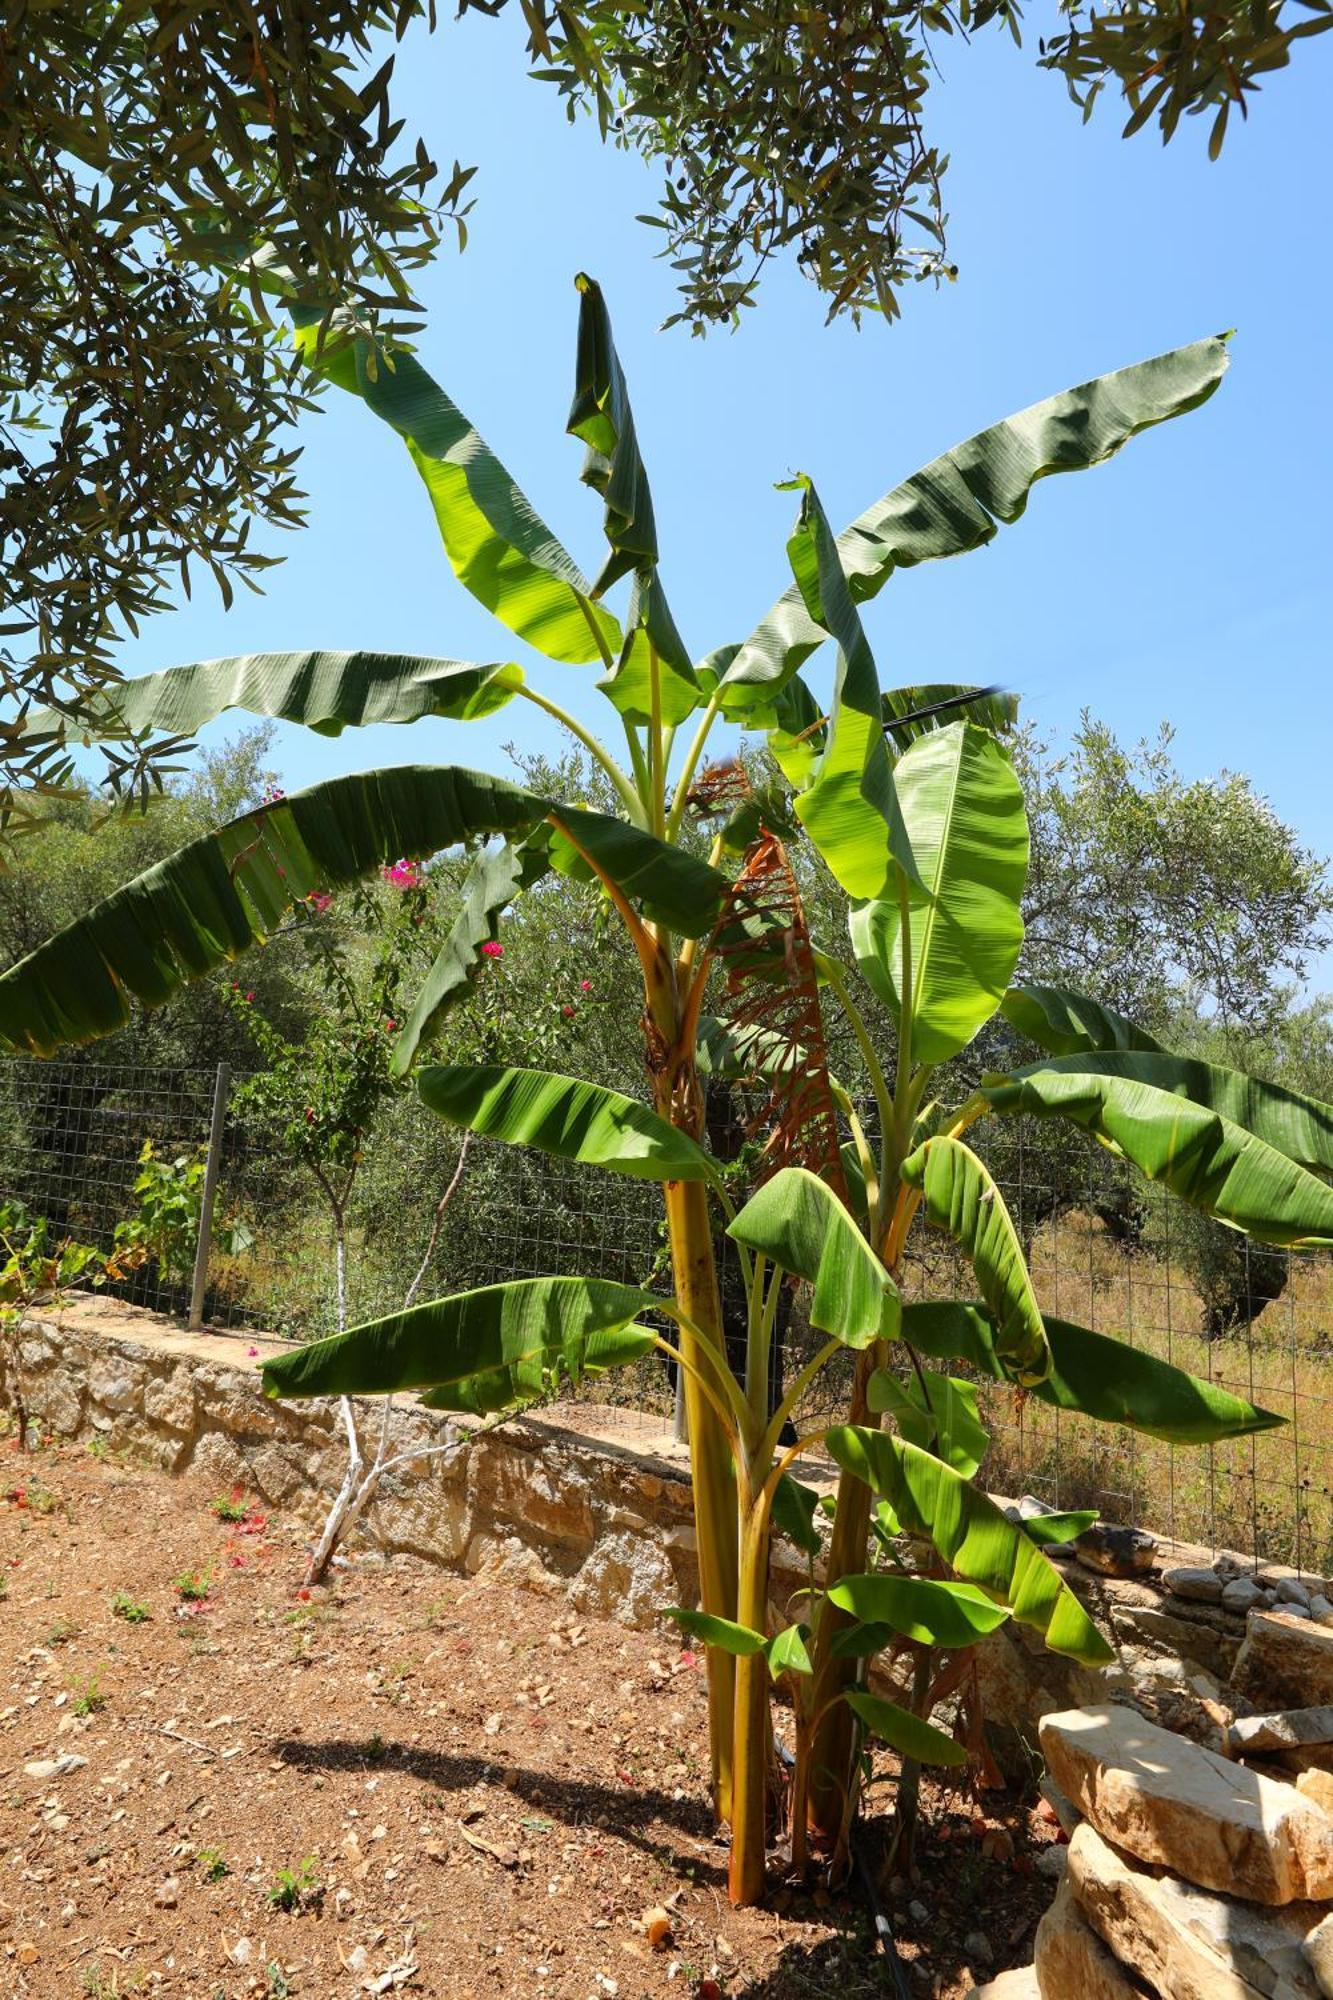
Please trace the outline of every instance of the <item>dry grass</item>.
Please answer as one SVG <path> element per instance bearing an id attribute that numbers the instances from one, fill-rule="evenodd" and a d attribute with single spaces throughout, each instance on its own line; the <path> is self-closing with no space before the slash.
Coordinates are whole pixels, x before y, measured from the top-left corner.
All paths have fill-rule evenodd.
<path id="1" fill-rule="evenodd" d="M 1287 1291 L 1235 1337 L 1209 1341 L 1202 1336 L 1202 1304 L 1186 1276 L 1169 1262 L 1127 1252 L 1094 1220 L 1077 1213 L 1038 1233 L 1031 1252 L 1034 1281 L 1043 1310 L 1116 1336 L 1241 1395 L 1285 1418 L 1282 1428 L 1215 1447 L 1175 1447 L 1056 1412 L 1037 1402 L 992 1393 L 987 1400 L 996 1438 L 984 1475 L 996 1490 L 1030 1490 L 1062 1506 L 1097 1505 L 1108 1518 L 1139 1522 L 1172 1536 L 1286 1561 L 1325 1575 L 1333 1562 L 1333 1263 L 1322 1257 L 1295 1259 Z"/>

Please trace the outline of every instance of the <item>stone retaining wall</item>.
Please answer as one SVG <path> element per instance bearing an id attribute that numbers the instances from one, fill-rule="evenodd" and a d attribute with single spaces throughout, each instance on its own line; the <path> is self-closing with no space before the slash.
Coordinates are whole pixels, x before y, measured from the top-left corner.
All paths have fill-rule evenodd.
<path id="1" fill-rule="evenodd" d="M 467 1424 L 407 1405 L 391 1416 L 394 1450 L 459 1443 L 455 1455 L 412 1463 L 390 1475 L 355 1533 L 387 1553 L 407 1552 L 455 1571 L 491 1573 L 570 1600 L 576 1609 L 638 1627 L 651 1626 L 665 1604 L 695 1602 L 697 1576 L 690 1485 L 685 1465 L 637 1453 L 524 1416 L 469 1443 Z M 236 1485 L 316 1528 L 341 1484 L 346 1464 L 345 1441 L 334 1403 L 277 1403 L 261 1395 L 258 1362 L 278 1347 L 187 1333 L 112 1300 L 79 1301 L 50 1319 L 31 1319 L 22 1330 L 18 1352 L 25 1404 L 41 1432 L 139 1453 L 169 1472 L 197 1477 L 221 1493 Z M 362 1404 L 363 1432 L 375 1443 L 381 1404 Z"/>

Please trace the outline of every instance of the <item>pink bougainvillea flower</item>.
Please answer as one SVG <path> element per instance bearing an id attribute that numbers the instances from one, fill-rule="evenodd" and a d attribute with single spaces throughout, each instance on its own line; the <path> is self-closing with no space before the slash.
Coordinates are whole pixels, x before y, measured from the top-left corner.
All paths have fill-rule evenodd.
<path id="1" fill-rule="evenodd" d="M 247 1348 L 247 1358 L 256 1358 L 259 1354 L 259 1349 L 253 1345 Z"/>
<path id="2" fill-rule="evenodd" d="M 253 1004 L 255 997 L 254 990 L 248 990 L 245 995 L 246 1003 Z"/>
<path id="3" fill-rule="evenodd" d="M 592 991 L 592 981 L 585 979 L 580 982 L 580 990 L 585 993 Z"/>
<path id="4" fill-rule="evenodd" d="M 307 1587 L 302 1587 L 297 1590 L 296 1595 L 299 1602 L 310 1602 L 312 1595 L 312 1591 Z"/>
<path id="5" fill-rule="evenodd" d="M 307 899 L 311 907 L 319 914 L 324 914 L 332 905 L 333 897 L 331 893 L 315 891 L 311 893 Z"/>
<path id="6" fill-rule="evenodd" d="M 504 947 L 498 942 L 491 939 L 482 943 L 480 949 L 483 956 L 493 959 L 500 959 L 504 953 Z"/>
<path id="7" fill-rule="evenodd" d="M 575 1012 L 574 1006 L 566 1003 L 561 1009 L 562 1018 L 572 1018 Z"/>
<path id="8" fill-rule="evenodd" d="M 383 868 L 381 872 L 385 881 L 396 887 L 407 888 L 417 886 L 421 879 L 419 864 L 412 860 L 401 858 L 390 866 Z"/>
<path id="9" fill-rule="evenodd" d="M 275 785 L 268 788 L 263 795 L 263 804 L 275 804 L 282 801 L 286 796 L 284 790 L 280 787 Z"/>
<path id="10" fill-rule="evenodd" d="M 396 1031 L 398 1025 L 395 1019 L 391 1017 L 386 1020 L 386 1030 L 391 1033 Z"/>

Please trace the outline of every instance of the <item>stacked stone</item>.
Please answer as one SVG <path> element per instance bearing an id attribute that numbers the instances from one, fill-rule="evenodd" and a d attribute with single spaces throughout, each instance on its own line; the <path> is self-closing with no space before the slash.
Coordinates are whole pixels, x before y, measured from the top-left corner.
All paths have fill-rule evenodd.
<path id="1" fill-rule="evenodd" d="M 1227 1727 L 1223 1754 L 1159 1727 L 1129 1708 L 1110 1704 L 1046 1716 L 1039 1729 L 1050 1784 L 1072 1832 L 1060 1890 L 1037 1930 L 1034 1966 L 977 1990 L 976 2000 L 1158 2000 L 1329 2000 L 1333 1993 L 1333 1813 L 1333 1776 L 1314 1762 L 1297 1774 L 1271 1761 L 1277 1752 L 1293 1760 L 1333 1750 L 1333 1707 L 1243 1718 Z M 1264 1771 L 1237 1760 L 1263 1756 Z"/>

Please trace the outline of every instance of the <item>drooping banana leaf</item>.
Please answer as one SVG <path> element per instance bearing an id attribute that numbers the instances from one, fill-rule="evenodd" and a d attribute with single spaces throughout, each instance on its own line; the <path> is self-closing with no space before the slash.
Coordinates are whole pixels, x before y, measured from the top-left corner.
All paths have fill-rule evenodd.
<path id="1" fill-rule="evenodd" d="M 435 1065 L 421 1070 L 416 1083 L 423 1104 L 448 1122 L 485 1136 L 639 1179 L 701 1181 L 715 1177 L 718 1169 L 699 1145 L 641 1102 L 614 1090 L 557 1074 L 522 1068 Z"/>
<path id="2" fill-rule="evenodd" d="M 967 1045 L 1000 1005 L 1016 964 L 1024 933 L 1020 907 L 1027 874 L 1029 843 L 1022 791 L 1006 753 L 987 731 L 970 722 L 956 722 L 920 737 L 896 762 L 894 780 L 921 886 L 909 885 L 911 935 L 912 1053 L 916 1062 L 933 1065 L 949 1059 Z M 849 918 L 852 939 L 862 974 L 893 1014 L 899 1014 L 904 943 L 897 895 L 854 907 Z"/>
<path id="3" fill-rule="evenodd" d="M 976 1586 L 881 1572 L 845 1576 L 827 1592 L 834 1604 L 863 1622 L 884 1626 L 921 1644 L 955 1648 L 967 1647 L 1005 1623 L 1011 1613 Z"/>
<path id="4" fill-rule="evenodd" d="M 826 743 L 809 786 L 796 801 L 796 813 L 835 878 L 851 896 L 862 899 L 896 892 L 897 870 L 916 883 L 919 873 L 896 789 L 893 764 L 884 739 L 880 690 L 874 661 L 841 568 L 830 529 L 813 486 L 805 480 L 798 525 L 787 547 L 801 595 L 810 616 L 836 639 L 838 663 Z"/>
<path id="5" fill-rule="evenodd" d="M 545 818 L 560 830 L 548 842 L 552 866 L 586 875 L 589 863 L 647 912 L 687 935 L 713 928 L 727 886 L 723 877 L 696 857 L 608 815 L 552 803 L 513 784 L 456 767 L 401 766 L 330 780 L 244 814 L 143 873 L 0 976 L 0 1039 L 29 1053 L 48 1054 L 64 1043 L 92 1040 L 126 1024 L 133 1005 L 158 1006 L 183 984 L 235 958 L 272 930 L 291 907 L 313 893 L 343 886 L 405 855 L 419 858 L 498 834 L 524 841 Z"/>
<path id="6" fill-rule="evenodd" d="M 517 786 L 459 768 L 406 766 L 334 779 L 247 812 L 135 878 L 0 976 L 0 1036 L 14 1048 L 45 1055 L 65 1043 L 91 1040 L 125 1025 L 135 1004 L 157 1007 L 183 984 L 232 960 L 273 929 L 289 908 L 314 892 L 345 885 L 406 854 L 420 856 L 494 834 L 526 835 L 548 811 L 546 802 Z"/>
<path id="7" fill-rule="evenodd" d="M 1053 1056 L 1119 1050 L 1161 1051 L 1162 1045 L 1151 1035 L 1114 1010 L 1068 989 L 1028 983 L 1009 989 L 1001 1004 L 1001 1013 L 1019 1032 Z"/>
<path id="8" fill-rule="evenodd" d="M 339 387 L 355 395 L 402 437 L 427 489 L 448 558 L 462 585 L 504 624 L 550 658 L 574 665 L 614 656 L 621 642 L 620 625 L 603 607 L 592 604 L 590 582 L 470 422 L 412 354 L 402 347 L 385 354 L 364 337 L 319 353 L 320 311 L 290 306 L 298 347 L 309 365 Z"/>
<path id="9" fill-rule="evenodd" d="M 553 1382 L 577 1382 L 586 1372 L 634 1361 L 652 1348 L 653 1336 L 634 1321 L 662 1304 L 655 1294 L 601 1280 L 556 1276 L 497 1284 L 411 1308 L 293 1350 L 263 1363 L 264 1390 L 272 1398 L 422 1391 L 429 1407 L 485 1414 L 531 1399 Z"/>
<path id="10" fill-rule="evenodd" d="M 1105 376 L 1040 402 L 954 447 L 883 496 L 837 536 L 837 552 L 856 604 L 875 596 L 895 570 L 977 549 L 1022 515 L 1034 483 L 1053 473 L 1086 469 L 1107 460 L 1138 432 L 1198 407 L 1217 389 L 1227 364 L 1225 338 L 1210 338 Z M 751 704 L 768 700 L 823 641 L 826 633 L 807 611 L 799 587 L 790 586 L 735 655 L 725 670 L 725 702 L 728 713 L 741 714 Z"/>
<path id="11" fill-rule="evenodd" d="M 1044 1322 L 1052 1360 L 1048 1376 L 1032 1386 L 1032 1393 L 1053 1407 L 1128 1427 L 1173 1444 L 1207 1444 L 1272 1428 L 1286 1421 L 1220 1385 L 1195 1376 L 1142 1349 L 1049 1315 Z M 903 1336 L 921 1351 L 938 1358 L 964 1360 L 997 1380 L 1006 1374 L 996 1354 L 991 1316 L 983 1308 L 958 1302 L 922 1302 L 903 1308 Z"/>
<path id="12" fill-rule="evenodd" d="M 1037 1383 L 1049 1369 L 1050 1357 L 1043 1322 L 1023 1253 L 1005 1203 L 987 1168 L 962 1141 L 941 1135 L 927 1140 L 902 1166 L 902 1179 L 922 1191 L 929 1220 L 949 1233 L 967 1255 L 994 1323 L 996 1353 L 1020 1382 Z"/>
<path id="13" fill-rule="evenodd" d="M 1018 719 L 1019 697 L 999 687 L 971 688 L 958 684 L 923 684 L 884 692 L 882 700 L 882 714 L 887 737 L 897 752 L 905 751 L 919 736 L 965 718 L 999 736 L 1012 729 Z"/>
<path id="14" fill-rule="evenodd" d="M 689 850 L 665 842 L 628 821 L 604 813 L 552 804 L 548 813 L 555 831 L 549 848 L 552 866 L 572 878 L 587 880 L 596 875 L 612 883 L 632 902 L 641 903 L 646 916 L 687 937 L 704 936 L 715 927 L 728 887 L 726 878 Z"/>
<path id="15" fill-rule="evenodd" d="M 1218 1110 L 1178 1094 L 1170 1085 L 1183 1071 L 1209 1069 L 1151 1053 L 1132 1052 L 1119 1057 L 1071 1056 L 983 1079 L 981 1094 L 998 1114 L 1061 1118 L 1073 1122 L 1197 1208 L 1267 1243 L 1291 1247 L 1333 1245 L 1333 1190 L 1283 1151 L 1237 1122 L 1228 1112 L 1242 1109 L 1304 1151 L 1325 1142 L 1309 1100 L 1286 1103 L 1289 1094 L 1237 1077 L 1218 1089 Z"/>
<path id="16" fill-rule="evenodd" d="M 989 1435 L 978 1416 L 976 1386 L 933 1370 L 923 1369 L 921 1382 L 912 1374 L 900 1380 L 887 1369 L 876 1369 L 867 1386 L 867 1399 L 871 1413 L 891 1415 L 900 1434 L 923 1448 L 933 1450 L 964 1477 L 971 1477 L 978 1469 L 989 1444 Z"/>
<path id="17" fill-rule="evenodd" d="M 1116 1050 L 1074 1055 L 1051 1063 L 1029 1066 L 1016 1074 L 1025 1075 L 1032 1069 L 1143 1084 L 1151 1089 L 1217 1113 L 1302 1166 L 1322 1172 L 1333 1172 L 1333 1106 L 1287 1088 L 1204 1060 L 1178 1056 L 1161 1049 Z"/>
<path id="18" fill-rule="evenodd" d="M 189 737 L 218 715 L 233 709 L 300 724 L 321 735 L 336 737 L 349 727 L 410 723 L 427 716 L 464 720 L 479 719 L 504 707 L 524 680 L 521 667 L 514 663 L 473 664 L 447 659 L 383 653 L 306 651 L 235 656 L 171 668 L 114 684 L 92 697 L 74 733 L 94 737 L 139 734 L 151 729 Z M 34 732 L 58 726 L 62 718 L 50 709 L 31 712 L 24 726 Z"/>
<path id="19" fill-rule="evenodd" d="M 533 886 L 550 867 L 544 847 L 529 840 L 516 845 L 509 842 L 476 855 L 465 879 L 461 909 L 427 973 L 394 1044 L 390 1070 L 396 1076 L 405 1076 L 422 1044 L 434 1036 L 451 1007 L 462 998 L 480 967 L 484 965 L 483 946 L 496 941 L 499 917 L 516 895 Z"/>
<path id="20" fill-rule="evenodd" d="M 1107 1664 L 1115 1654 L 1052 1564 L 985 1494 L 933 1456 L 885 1432 L 846 1425 L 829 1431 L 826 1442 L 838 1465 L 863 1480 L 892 1505 L 907 1532 L 925 1537 L 962 1580 L 978 1585 L 1022 1622 L 1042 1632 L 1050 1649 L 1092 1664 Z"/>
<path id="21" fill-rule="evenodd" d="M 957 1768 L 967 1763 L 966 1749 L 953 1738 L 889 1700 L 858 1690 L 845 1695 L 846 1702 L 869 1730 L 901 1755 L 921 1763 Z"/>
<path id="22" fill-rule="evenodd" d="M 758 1189 L 727 1228 L 730 1237 L 761 1253 L 785 1271 L 806 1279 L 813 1286 L 810 1323 L 851 1347 L 864 1348 L 884 1332 L 891 1338 L 896 1328 L 898 1296 L 894 1282 L 833 1190 L 805 1168 L 783 1168 Z"/>

